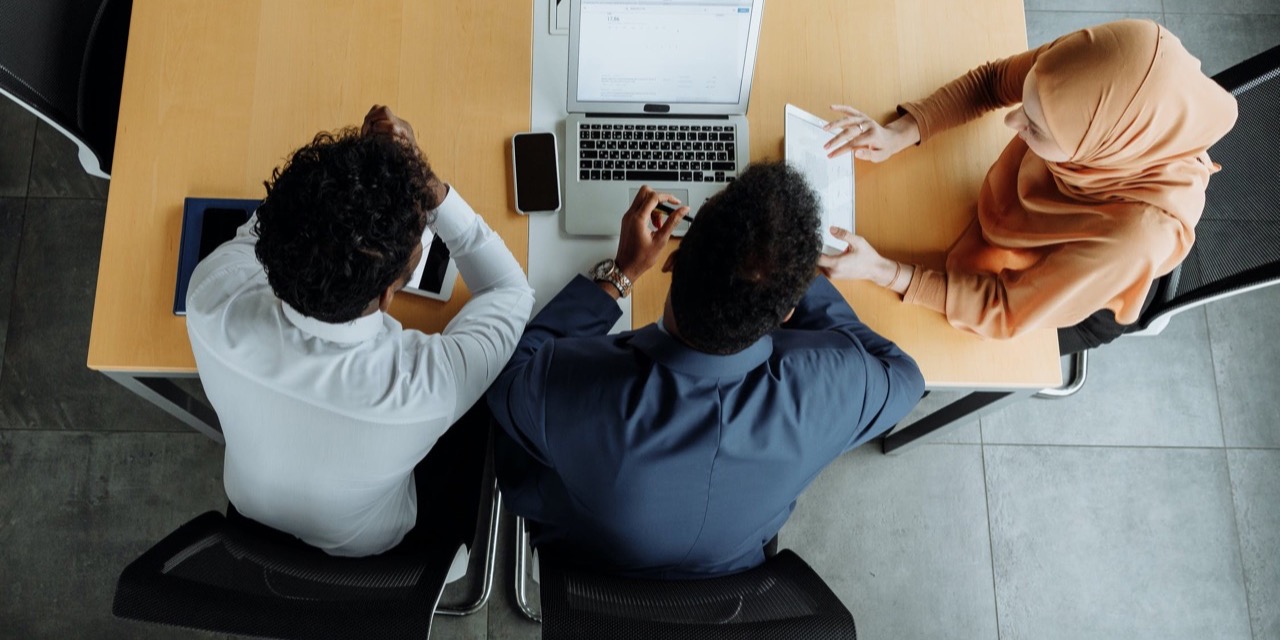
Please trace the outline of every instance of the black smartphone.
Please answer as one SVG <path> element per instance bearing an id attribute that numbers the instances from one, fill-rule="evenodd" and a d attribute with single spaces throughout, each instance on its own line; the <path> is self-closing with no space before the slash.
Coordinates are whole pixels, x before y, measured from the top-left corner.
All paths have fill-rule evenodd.
<path id="1" fill-rule="evenodd" d="M 517 133 L 512 140 L 512 151 L 516 209 L 522 214 L 557 211 L 561 208 L 557 145 L 554 133 L 548 132 Z"/>

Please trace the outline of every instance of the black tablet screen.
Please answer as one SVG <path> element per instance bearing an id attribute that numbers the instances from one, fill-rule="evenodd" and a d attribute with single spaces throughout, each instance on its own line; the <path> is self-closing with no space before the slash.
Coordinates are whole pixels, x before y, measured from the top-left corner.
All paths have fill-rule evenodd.
<path id="1" fill-rule="evenodd" d="M 439 236 L 435 236 L 424 258 L 426 262 L 422 275 L 418 282 L 411 282 L 407 286 L 435 294 L 439 294 L 443 286 L 448 267 L 450 256 L 450 252 Z"/>
<path id="2" fill-rule="evenodd" d="M 237 229 L 249 219 L 251 212 L 239 209 L 217 208 L 209 208 L 204 213 L 202 222 L 200 244 L 198 259 L 202 260 L 215 250 L 219 246 L 234 237 Z"/>

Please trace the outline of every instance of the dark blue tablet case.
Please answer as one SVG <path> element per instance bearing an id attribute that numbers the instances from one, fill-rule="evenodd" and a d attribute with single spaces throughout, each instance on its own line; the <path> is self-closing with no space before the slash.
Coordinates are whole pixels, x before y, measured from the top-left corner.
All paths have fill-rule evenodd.
<path id="1" fill-rule="evenodd" d="M 199 261 L 218 246 L 234 237 L 236 229 L 249 219 L 262 201 L 254 199 L 232 199 L 186 198 L 184 202 L 182 227 L 177 278 L 174 297 L 173 311 L 174 315 L 186 315 L 186 299 L 190 278 Z M 218 220 L 209 219 L 210 224 L 206 225 L 206 215 L 219 216 Z M 211 237 L 205 237 L 207 228 Z"/>

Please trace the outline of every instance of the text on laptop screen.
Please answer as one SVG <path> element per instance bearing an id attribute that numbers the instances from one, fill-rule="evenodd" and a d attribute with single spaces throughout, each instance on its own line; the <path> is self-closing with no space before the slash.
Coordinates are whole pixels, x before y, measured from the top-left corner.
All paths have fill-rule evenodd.
<path id="1" fill-rule="evenodd" d="M 583 102 L 608 102 L 734 104 L 739 101 L 750 33 L 751 0 L 651 1 L 582 1 L 578 63 L 578 101 Z"/>

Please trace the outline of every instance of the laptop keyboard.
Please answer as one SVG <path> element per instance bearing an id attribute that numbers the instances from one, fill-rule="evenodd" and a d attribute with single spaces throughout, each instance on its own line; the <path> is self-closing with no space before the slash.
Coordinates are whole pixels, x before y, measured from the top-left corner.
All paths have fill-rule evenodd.
<path id="1" fill-rule="evenodd" d="M 599 124 L 595 123 L 579 123 L 579 179 L 585 181 L 615 181 L 732 182 L 736 176 L 736 128 L 732 125 Z"/>

